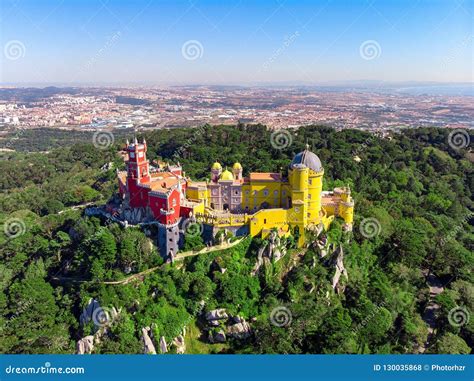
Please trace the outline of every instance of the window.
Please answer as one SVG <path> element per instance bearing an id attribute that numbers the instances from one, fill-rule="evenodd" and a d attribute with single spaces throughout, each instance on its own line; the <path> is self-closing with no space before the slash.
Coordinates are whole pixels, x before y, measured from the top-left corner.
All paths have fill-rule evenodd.
<path id="1" fill-rule="evenodd" d="M 263 192 L 264 196 L 268 196 L 269 192 L 266 188 Z"/>
<path id="2" fill-rule="evenodd" d="M 249 190 L 246 190 L 245 193 L 247 195 L 249 195 Z"/>
<path id="3" fill-rule="evenodd" d="M 239 195 L 239 191 L 237 190 L 235 190 L 234 193 L 235 195 Z"/>
<path id="4" fill-rule="evenodd" d="M 258 192 L 257 190 L 254 190 L 253 193 L 254 196 L 257 196 Z"/>
<path id="5" fill-rule="evenodd" d="M 264 224 L 268 223 L 267 222 L 267 219 L 264 219 Z"/>
<path id="6" fill-rule="evenodd" d="M 278 196 L 278 190 L 276 190 L 273 192 L 275 196 Z"/>
<path id="7" fill-rule="evenodd" d="M 312 179 L 309 179 L 308 181 L 309 185 L 312 185 Z"/>

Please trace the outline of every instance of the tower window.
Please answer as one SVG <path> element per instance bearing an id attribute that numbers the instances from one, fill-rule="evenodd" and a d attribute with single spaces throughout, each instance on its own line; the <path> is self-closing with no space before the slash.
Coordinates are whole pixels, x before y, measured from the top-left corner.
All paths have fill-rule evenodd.
<path id="1" fill-rule="evenodd" d="M 268 196 L 269 193 L 267 189 L 266 188 L 263 192 L 264 196 Z"/>

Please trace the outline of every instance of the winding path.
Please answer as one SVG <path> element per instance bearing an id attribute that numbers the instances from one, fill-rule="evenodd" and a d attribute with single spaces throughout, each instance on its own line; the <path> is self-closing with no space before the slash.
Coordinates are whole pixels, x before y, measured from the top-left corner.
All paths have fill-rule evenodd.
<path id="1" fill-rule="evenodd" d="M 225 243 L 219 245 L 208 247 L 198 251 L 189 251 L 181 253 L 178 253 L 174 259 L 174 261 L 179 261 L 185 258 L 209 253 L 211 252 L 223 250 L 233 247 L 237 245 L 247 237 L 243 237 L 233 242 Z M 133 281 L 138 280 L 142 280 L 147 275 L 163 267 L 165 264 L 142 271 L 139 273 L 133 274 L 123 279 L 115 281 L 101 281 L 97 283 L 109 285 L 120 285 L 127 284 Z M 93 282 L 93 281 L 80 278 L 70 277 L 65 277 L 55 276 L 50 279 L 54 281 L 58 281 L 61 283 L 80 283 Z"/>

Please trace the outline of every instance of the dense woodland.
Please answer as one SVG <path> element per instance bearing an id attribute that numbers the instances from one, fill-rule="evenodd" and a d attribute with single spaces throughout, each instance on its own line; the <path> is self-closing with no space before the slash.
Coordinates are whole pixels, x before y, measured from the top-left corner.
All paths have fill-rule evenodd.
<path id="1" fill-rule="evenodd" d="M 344 235 L 338 220 L 327 234 L 329 240 L 343 246 L 348 277 L 344 292 L 334 293 L 330 284 L 332 268 L 322 261 L 311 246 L 303 252 L 291 248 L 283 259 L 266 267 L 255 276 L 251 274 L 262 239 L 247 238 L 231 249 L 188 258 L 181 263 L 164 264 L 158 254 L 153 232 L 135 228 L 126 229 L 102 219 L 85 216 L 82 209 L 72 208 L 85 203 L 104 204 L 117 192 L 115 169 L 124 166 L 117 153 L 125 139 L 116 137 L 115 145 L 106 150 L 96 149 L 90 141 L 59 147 L 56 138 L 46 153 L 2 152 L 1 170 L 0 219 L 5 226 L 15 220 L 19 234 L 0 232 L 0 311 L 0 352 L 5 353 L 74 353 L 76 340 L 91 333 L 92 327 L 79 325 L 79 315 L 90 298 L 98 299 L 101 305 L 121 309 L 94 353 L 142 353 L 141 327 L 152 326 L 155 337 L 164 336 L 168 342 L 187 326 L 187 353 L 414 353 L 423 345 L 428 353 L 471 353 L 474 346 L 474 316 L 459 326 L 448 321 L 450 311 L 460 307 L 472 315 L 474 311 L 473 271 L 474 266 L 473 201 L 474 182 L 472 152 L 451 149 L 447 141 L 449 131 L 441 129 L 409 129 L 384 139 L 356 130 L 336 131 L 327 127 L 305 127 L 291 132 L 292 145 L 280 150 L 271 146 L 271 133 L 263 126 L 238 125 L 187 129 L 157 130 L 146 134 L 149 159 L 178 160 L 192 179 L 208 179 L 210 165 L 216 160 L 229 166 L 239 160 L 246 174 L 251 171 L 286 171 L 294 154 L 304 149 L 306 141 L 321 159 L 325 170 L 324 189 L 349 184 L 356 202 L 354 231 Z M 202 308 L 205 312 L 219 307 L 252 321 L 253 336 L 245 340 L 230 340 L 222 344 L 209 344 L 202 334 Z M 428 271 L 444 284 L 444 291 L 437 296 L 436 330 L 427 345 L 428 326 L 422 317 L 430 296 L 425 276 Z M 371 239 L 361 235 L 358 227 L 363 218 L 375 218 L 381 225 L 380 233 Z M 269 319 L 272 309 L 283 306 L 291 313 L 291 323 L 282 327 L 275 326 Z M 135 283 L 112 285 L 102 282 L 116 280 L 153 267 L 160 267 Z M 200 247 L 203 243 L 197 238 L 186 242 L 186 250 Z M 112 161 L 114 168 L 100 169 Z"/>

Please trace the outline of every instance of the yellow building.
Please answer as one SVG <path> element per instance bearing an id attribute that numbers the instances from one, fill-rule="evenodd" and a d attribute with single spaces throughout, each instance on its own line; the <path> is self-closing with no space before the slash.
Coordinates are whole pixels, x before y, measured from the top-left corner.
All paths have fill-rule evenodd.
<path id="1" fill-rule="evenodd" d="M 232 172 L 227 169 L 223 171 L 220 163 L 214 163 L 211 169 L 211 182 L 188 182 L 186 198 L 198 207 L 193 212 L 197 219 L 214 226 L 215 230 L 223 228 L 232 231 L 238 235 L 249 234 L 253 236 L 261 235 L 264 239 L 274 227 L 281 235 L 298 234 L 298 247 L 304 246 L 305 232 L 310 229 L 323 227 L 327 229 L 334 218 L 339 217 L 344 218 L 346 230 L 352 228 L 354 204 L 349 187 L 337 188 L 330 192 L 322 192 L 324 170 L 318 156 L 307 147 L 304 151 L 296 155 L 290 165 L 287 180 L 279 173 L 250 173 L 247 178 L 242 176 L 243 168 L 238 162 L 233 165 Z"/>

